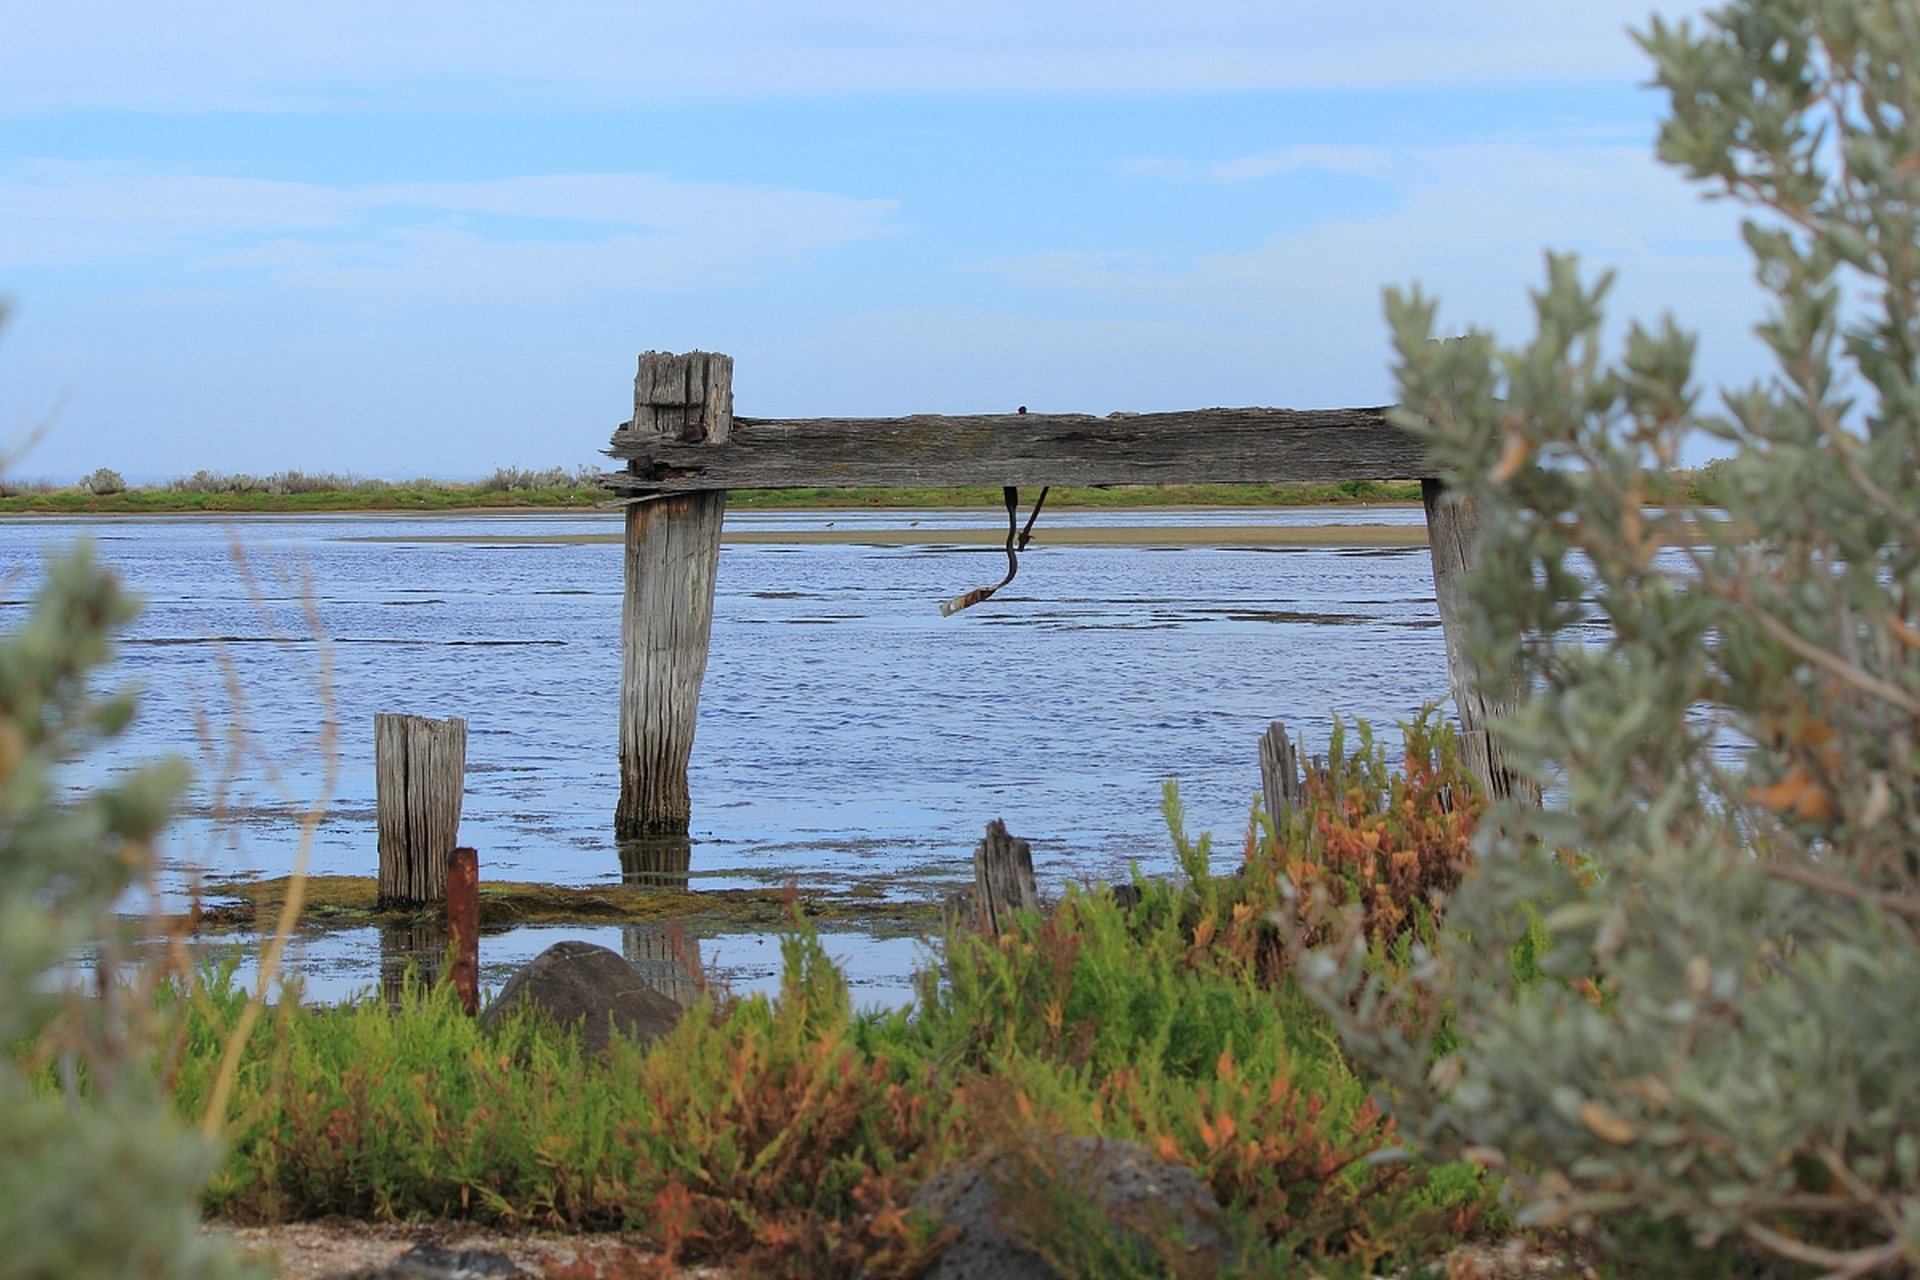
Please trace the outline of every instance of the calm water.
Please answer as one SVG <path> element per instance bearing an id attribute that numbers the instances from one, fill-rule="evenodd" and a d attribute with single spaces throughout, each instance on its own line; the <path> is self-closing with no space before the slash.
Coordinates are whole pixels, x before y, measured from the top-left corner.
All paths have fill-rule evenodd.
<path id="1" fill-rule="evenodd" d="M 972 843 L 995 816 L 1032 842 L 1042 884 L 1172 868 L 1158 803 L 1163 780 L 1179 780 L 1190 824 L 1236 850 L 1258 782 L 1255 740 L 1271 718 L 1305 730 L 1310 751 L 1324 748 L 1330 708 L 1388 725 L 1446 690 L 1444 655 L 1425 548 L 1046 546 L 1049 526 L 1362 522 L 1419 524 L 1417 508 L 1335 512 L 1047 513 L 1015 583 L 983 607 L 942 619 L 937 602 L 998 579 L 1005 565 L 997 548 L 930 545 L 728 545 L 722 555 L 711 652 L 692 766 L 692 888 L 864 881 L 888 896 L 922 898 L 969 879 Z M 246 820 L 217 830 L 200 807 L 182 823 L 166 853 L 175 871 L 283 873 L 295 843 L 288 806 L 320 789 L 317 634 L 329 637 L 341 734 L 336 796 L 314 850 L 314 872 L 367 875 L 375 869 L 372 715 L 381 710 L 468 718 L 470 739 L 462 840 L 481 849 L 483 876 L 588 885 L 621 877 L 614 837 L 621 552 L 617 537 L 618 514 L 0 521 L 0 576 L 24 567 L 0 607 L 0 625 L 18 620 L 44 550 L 87 536 L 147 603 L 121 651 L 120 677 L 142 690 L 141 713 L 114 760 L 178 751 L 200 761 L 199 806 L 209 805 L 220 769 L 204 758 L 200 732 L 244 724 L 249 751 L 230 798 Z M 896 529 L 995 525 L 996 512 L 730 513 L 728 529 Z M 315 992 L 334 995 L 376 980 L 379 948 L 370 929 L 307 942 L 302 960 Z M 915 944 L 842 935 L 831 942 L 870 999 L 899 998 Z M 764 986 L 778 967 L 772 943 L 752 935 L 698 939 L 701 961 L 744 987 Z M 486 940 L 489 978 L 556 937 L 548 930 Z M 646 953 L 617 928 L 564 931 Z M 245 704 L 231 702 L 223 661 Z M 299 607 L 310 593 L 318 631 Z"/>

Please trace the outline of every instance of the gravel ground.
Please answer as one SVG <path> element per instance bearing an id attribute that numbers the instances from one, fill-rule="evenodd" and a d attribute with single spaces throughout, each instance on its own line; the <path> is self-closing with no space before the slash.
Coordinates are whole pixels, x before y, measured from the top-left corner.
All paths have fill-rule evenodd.
<path id="1" fill-rule="evenodd" d="M 607 1280 L 641 1277 L 643 1264 L 654 1259 L 640 1238 L 615 1235 L 504 1234 L 459 1224 L 371 1224 L 343 1217 L 312 1222 L 237 1228 L 213 1224 L 206 1229 L 230 1235 L 244 1251 L 267 1253 L 275 1260 L 277 1280 L 318 1280 L 364 1267 L 385 1265 L 418 1243 L 449 1249 L 488 1249 L 504 1253 L 537 1278 L 574 1262 L 606 1266 L 624 1259 L 628 1265 L 608 1272 Z M 1471 1244 L 1454 1251 L 1445 1270 L 1451 1280 L 1593 1280 L 1589 1269 L 1569 1269 L 1560 1259 L 1537 1253 L 1517 1240 L 1504 1247 Z M 732 1273 L 721 1267 L 686 1267 L 677 1271 L 645 1270 L 648 1280 L 677 1276 L 690 1280 L 726 1280 Z"/>
<path id="2" fill-rule="evenodd" d="M 229 1235 L 243 1251 L 271 1256 L 278 1280 L 315 1280 L 361 1268 L 387 1264 L 415 1245 L 428 1244 L 452 1250 L 487 1249 L 504 1253 L 536 1277 L 568 1264 L 583 1262 L 604 1266 L 626 1257 L 634 1274 L 651 1256 L 638 1238 L 615 1235 L 504 1234 L 461 1224 L 372 1224 L 344 1218 L 262 1227 L 235 1227 L 213 1224 L 206 1229 Z M 688 1267 L 675 1272 L 648 1272 L 648 1276 L 678 1275 L 693 1280 L 722 1280 L 730 1273 L 713 1267 Z M 618 1280 L 627 1268 L 609 1273 L 608 1280 Z"/>

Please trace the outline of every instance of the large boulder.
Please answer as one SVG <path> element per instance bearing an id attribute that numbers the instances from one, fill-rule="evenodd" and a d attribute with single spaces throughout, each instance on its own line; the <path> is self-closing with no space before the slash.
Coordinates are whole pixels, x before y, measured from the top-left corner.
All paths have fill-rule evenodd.
<path id="1" fill-rule="evenodd" d="M 611 1027 L 626 1037 L 644 1045 L 662 1037 L 676 1025 L 683 1011 L 676 1001 L 654 989 L 617 951 L 581 941 L 564 941 L 548 948 L 512 975 L 481 1017 L 481 1025 L 488 1028 L 524 1005 L 536 1006 L 562 1025 L 578 1024 L 584 1044 L 596 1052 L 608 1048 Z"/>
<path id="2" fill-rule="evenodd" d="M 1210 1275 L 1229 1259 L 1228 1242 L 1218 1229 L 1219 1207 L 1209 1188 L 1188 1168 L 1162 1160 L 1137 1143 L 1068 1136 L 1044 1144 L 1042 1155 L 1063 1187 L 1096 1203 L 1116 1234 L 1145 1246 L 1148 1230 L 1156 1239 L 1184 1247 L 1176 1275 Z M 922 1280 L 1058 1280 L 1058 1274 L 1037 1254 L 1025 1247 L 1012 1233 L 1000 1190 L 1008 1182 L 1007 1156 L 992 1152 L 936 1173 L 914 1196 L 913 1204 L 963 1232 Z"/>

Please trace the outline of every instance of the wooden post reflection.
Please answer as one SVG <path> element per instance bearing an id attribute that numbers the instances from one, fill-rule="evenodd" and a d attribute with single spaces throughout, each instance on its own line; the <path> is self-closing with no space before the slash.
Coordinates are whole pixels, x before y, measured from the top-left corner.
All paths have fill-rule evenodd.
<path id="1" fill-rule="evenodd" d="M 686 888 L 691 858 L 691 843 L 686 837 L 663 836 L 643 839 L 621 840 L 619 846 L 623 882 L 633 885 L 682 889 Z"/>
<path id="2" fill-rule="evenodd" d="M 623 953 L 626 959 L 651 986 L 684 1006 L 691 1004 L 698 995 L 701 983 L 699 939 L 686 934 L 677 922 L 622 925 Z"/>
<path id="3" fill-rule="evenodd" d="M 402 1001 L 405 974 L 410 961 L 417 967 L 417 981 L 424 989 L 436 983 L 445 964 L 448 939 L 444 921 L 434 918 L 383 924 L 379 930 L 381 995 L 389 1007 L 398 1008 Z"/>

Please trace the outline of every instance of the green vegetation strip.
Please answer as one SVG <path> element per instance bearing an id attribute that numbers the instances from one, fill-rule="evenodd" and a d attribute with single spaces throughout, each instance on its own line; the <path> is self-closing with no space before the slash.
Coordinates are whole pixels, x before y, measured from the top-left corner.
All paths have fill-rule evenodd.
<path id="1" fill-rule="evenodd" d="M 206 492 L 156 486 L 99 494 L 82 488 L 0 490 L 0 514 L 294 514 L 336 512 L 420 512 L 505 509 L 590 509 L 613 501 L 611 493 L 590 485 L 504 489 L 481 485 L 446 484 L 382 485 L 297 492 L 272 492 L 264 481 L 235 476 L 224 491 Z M 1419 483 L 1355 481 L 1334 485 L 1132 486 L 1104 489 L 1062 487 L 1049 493 L 1049 505 L 1080 508 L 1133 508 L 1162 506 L 1271 507 L 1420 502 Z M 925 489 L 823 489 L 730 491 L 729 506 L 743 509 L 889 508 L 894 509 L 999 507 L 1003 498 L 997 487 Z"/>

